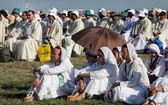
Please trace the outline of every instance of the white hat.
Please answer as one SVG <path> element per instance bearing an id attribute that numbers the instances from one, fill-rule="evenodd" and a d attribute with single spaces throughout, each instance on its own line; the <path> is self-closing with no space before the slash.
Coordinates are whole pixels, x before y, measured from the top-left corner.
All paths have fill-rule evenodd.
<path id="1" fill-rule="evenodd" d="M 73 13 L 74 14 L 78 17 L 79 17 L 79 12 L 77 10 L 73 10 L 71 14 Z"/>
<path id="2" fill-rule="evenodd" d="M 144 13 L 148 14 L 148 10 L 145 8 L 143 9 Z"/>
<path id="3" fill-rule="evenodd" d="M 55 7 L 51 7 L 53 8 L 49 9 L 49 13 L 54 12 L 56 15 L 57 13 L 57 9 Z"/>
<path id="4" fill-rule="evenodd" d="M 90 9 L 91 15 L 94 15 L 94 10 Z"/>
<path id="5" fill-rule="evenodd" d="M 130 13 L 135 14 L 135 10 L 133 9 L 131 9 L 127 12 L 132 12 Z"/>
<path id="6" fill-rule="evenodd" d="M 143 17 L 145 17 L 145 15 L 144 11 L 139 11 L 138 16 Z"/>
<path id="7" fill-rule="evenodd" d="M 63 10 L 61 13 L 61 14 L 65 14 L 67 16 L 68 15 L 68 11 L 67 10 Z"/>
<path id="8" fill-rule="evenodd" d="M 107 13 L 106 9 L 102 8 L 98 10 L 100 11 L 99 12 L 104 16 L 108 15 L 107 14 Z"/>
<path id="9" fill-rule="evenodd" d="M 163 10 L 159 8 L 155 11 L 158 12 L 159 12 L 159 13 Z"/>
<path id="10" fill-rule="evenodd" d="M 52 16 L 56 18 L 56 13 L 52 12 L 48 14 L 51 16 Z"/>
<path id="11" fill-rule="evenodd" d="M 167 11 L 165 10 L 160 11 L 163 12 L 167 13 Z"/>

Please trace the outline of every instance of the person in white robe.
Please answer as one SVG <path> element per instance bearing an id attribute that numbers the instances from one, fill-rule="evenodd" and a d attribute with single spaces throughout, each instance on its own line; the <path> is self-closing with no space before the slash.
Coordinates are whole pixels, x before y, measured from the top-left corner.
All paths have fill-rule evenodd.
<path id="1" fill-rule="evenodd" d="M 164 64 L 165 61 L 163 56 L 161 54 L 160 56 L 160 51 L 158 46 L 155 44 L 151 44 L 147 46 L 147 51 L 149 55 L 147 59 L 146 58 L 146 62 L 145 65 L 148 71 L 148 75 L 151 85 L 153 81 L 154 81 L 159 77 L 163 77 L 165 73 L 165 69 Z"/>
<path id="2" fill-rule="evenodd" d="M 128 12 L 128 18 L 125 22 L 125 24 L 124 28 L 122 32 L 122 37 L 127 41 L 125 42 L 129 42 L 130 41 L 132 28 L 133 28 L 135 24 L 138 19 L 139 18 L 135 17 L 135 10 L 134 9 L 130 9 Z"/>
<path id="3" fill-rule="evenodd" d="M 107 13 L 106 9 L 103 8 L 99 9 L 98 14 L 98 15 L 100 19 L 100 20 L 97 24 L 97 26 L 105 28 L 110 28 L 110 22 L 108 18 L 107 17 Z"/>
<path id="4" fill-rule="evenodd" d="M 25 26 L 29 20 L 28 19 L 28 12 L 27 11 L 23 11 L 21 16 L 22 18 L 21 22 L 23 26 Z"/>
<path id="5" fill-rule="evenodd" d="M 28 95 L 25 99 L 24 97 L 24 101 L 32 101 L 35 97 L 36 95 L 39 100 L 54 98 L 58 98 L 57 97 L 70 95 L 73 90 L 75 86 L 74 81 L 74 67 L 67 55 L 66 50 L 60 46 L 57 46 L 53 49 L 51 57 L 51 61 L 49 61 L 41 66 L 35 69 L 34 73 L 35 75 L 35 79 L 33 85 L 28 91 Z"/>
<path id="6" fill-rule="evenodd" d="M 9 25 L 7 28 L 7 33 L 5 37 L 5 43 L 6 47 L 9 47 L 11 52 L 15 51 L 15 43 L 20 36 L 23 30 L 22 31 L 23 27 L 23 26 L 21 22 L 16 21 L 15 17 L 12 15 L 10 15 L 9 17 L 8 15 Z"/>
<path id="7" fill-rule="evenodd" d="M 86 10 L 84 13 L 85 17 L 84 22 L 85 28 L 92 27 L 96 26 L 95 22 L 91 16 L 91 14 L 90 10 Z"/>
<path id="8" fill-rule="evenodd" d="M 20 38 L 19 37 L 19 41 L 18 39 L 16 43 L 16 48 L 15 52 L 16 56 L 16 59 L 19 60 L 34 61 L 36 59 L 38 46 L 41 44 L 42 40 L 42 29 L 41 24 L 37 21 L 35 19 L 35 12 L 31 10 L 29 10 L 28 13 L 29 22 L 26 24 L 23 30 L 23 32 Z"/>
<path id="9" fill-rule="evenodd" d="M 124 21 L 119 18 L 119 14 L 115 12 L 113 12 L 111 18 L 112 16 L 112 20 L 113 20 L 110 26 L 110 30 L 111 28 L 112 30 L 118 32 L 116 33 L 121 33 L 122 29 L 123 31 L 124 25 Z"/>
<path id="10" fill-rule="evenodd" d="M 168 34 L 167 36 L 168 30 L 168 21 L 166 16 L 166 12 L 165 11 L 161 11 L 163 12 L 160 12 L 159 17 L 160 15 L 160 21 L 157 22 L 155 26 L 154 34 L 155 38 L 158 38 L 163 44 L 163 49 L 167 46 Z"/>
<path id="11" fill-rule="evenodd" d="M 166 47 L 165 50 L 164 54 L 165 62 L 164 68 L 166 69 L 166 73 L 164 73 L 164 77 L 160 77 L 155 81 L 153 82 L 151 86 L 148 90 L 149 96 L 146 101 L 143 105 L 167 105 L 168 103 L 168 72 L 167 74 L 168 70 L 168 59 L 167 61 L 168 55 L 168 47 Z"/>
<path id="12" fill-rule="evenodd" d="M 93 97 L 93 95 L 96 95 L 105 94 L 112 84 L 117 80 L 118 76 L 119 69 L 118 68 L 116 60 L 110 49 L 107 47 L 101 47 L 98 51 L 98 62 L 97 62 L 91 66 L 87 68 L 85 68 L 88 72 L 86 73 L 82 73 L 77 76 L 77 80 L 79 80 L 79 81 L 86 78 L 90 78 L 90 79 L 89 83 L 85 86 L 84 90 L 76 97 L 71 98 L 69 99 L 70 101 L 81 100 L 85 99 L 87 97 Z"/>
<path id="13" fill-rule="evenodd" d="M 138 56 L 136 53 L 135 49 L 134 49 L 133 45 L 129 44 L 124 44 L 122 47 L 122 49 L 121 54 L 123 59 L 125 59 L 125 63 L 122 65 L 121 65 L 122 67 L 119 72 L 119 78 L 117 82 L 113 84 L 111 88 L 108 93 L 107 92 L 103 99 L 107 102 L 114 102 L 112 103 L 119 101 L 124 102 L 128 104 L 141 104 L 145 101 L 146 97 L 146 91 L 149 86 L 150 86 L 149 81 L 147 74 L 147 70 L 143 62 Z"/>
<path id="14" fill-rule="evenodd" d="M 135 50 L 144 50 L 149 40 L 150 41 L 152 38 L 153 40 L 152 25 L 152 24 L 150 20 L 146 17 L 144 12 L 143 11 L 139 11 L 138 18 L 139 16 L 139 20 L 135 23 L 135 26 L 133 28 L 131 33 L 133 38 L 134 38 L 133 41 L 134 39 L 133 45 L 134 43 Z"/>
<path id="15" fill-rule="evenodd" d="M 53 48 L 56 46 L 61 46 L 62 44 L 62 37 L 63 31 L 61 25 L 55 20 L 56 14 L 54 13 L 50 13 L 48 14 L 49 16 L 49 20 L 50 20 L 49 24 L 50 24 L 47 30 L 47 33 L 44 38 L 49 41 L 49 44 L 50 42 Z"/>
<path id="16" fill-rule="evenodd" d="M 8 16 L 8 14 L 6 14 L 6 12 L 3 10 L 0 11 L 1 18 L 3 19 L 1 20 L 5 27 L 5 33 L 6 33 L 6 31 L 9 24 L 9 21 L 8 21 L 7 16 Z M 6 16 L 7 15 L 7 16 Z M 6 16 L 6 17 L 5 16 Z"/>
<path id="17" fill-rule="evenodd" d="M 69 25 L 69 22 L 70 18 L 68 16 L 68 11 L 67 10 L 63 10 L 61 13 L 61 17 L 63 22 L 63 33 L 65 33 Z"/>
<path id="18" fill-rule="evenodd" d="M 5 35 L 7 34 L 5 33 L 5 27 L 4 24 L 2 22 L 0 17 L 0 44 L 1 44 L 0 46 L 2 46 L 2 44 L 4 44 L 5 41 Z M 1 16 L 0 16 L 1 17 Z"/>
<path id="19" fill-rule="evenodd" d="M 66 51 L 67 49 L 68 56 L 71 57 L 72 51 L 73 49 L 76 53 L 76 54 L 80 55 L 83 49 L 84 48 L 74 42 L 71 38 L 72 36 L 73 35 L 83 29 L 84 29 L 84 25 L 83 21 L 79 18 L 79 12 L 76 10 L 75 10 L 71 12 L 71 18 L 73 22 L 69 24 L 69 26 L 66 32 L 65 33 L 65 40 L 64 38 L 65 42 L 65 46 L 64 44 Z"/>

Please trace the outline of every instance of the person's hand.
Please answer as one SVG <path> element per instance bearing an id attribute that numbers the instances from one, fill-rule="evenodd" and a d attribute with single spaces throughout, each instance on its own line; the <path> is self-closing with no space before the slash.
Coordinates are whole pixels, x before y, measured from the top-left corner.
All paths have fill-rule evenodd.
<path id="1" fill-rule="evenodd" d="M 113 98 L 112 88 L 108 93 L 108 98 L 111 99 Z"/>
<path id="2" fill-rule="evenodd" d="M 33 73 L 40 72 L 41 68 L 35 68 L 33 72 Z"/>
<path id="3" fill-rule="evenodd" d="M 36 78 L 33 83 L 33 87 L 37 88 L 40 84 L 40 79 L 38 78 Z"/>
<path id="4" fill-rule="evenodd" d="M 80 73 L 76 78 L 77 82 L 78 81 L 81 79 L 83 79 L 82 75 Z"/>
<path id="5" fill-rule="evenodd" d="M 154 88 L 153 87 L 153 91 L 159 92 L 160 91 L 164 92 L 162 91 L 164 91 L 162 86 L 158 86 Z"/>
<path id="6" fill-rule="evenodd" d="M 155 89 L 149 88 L 148 87 L 149 96 L 153 96 L 155 93 L 156 95 L 156 93 Z"/>

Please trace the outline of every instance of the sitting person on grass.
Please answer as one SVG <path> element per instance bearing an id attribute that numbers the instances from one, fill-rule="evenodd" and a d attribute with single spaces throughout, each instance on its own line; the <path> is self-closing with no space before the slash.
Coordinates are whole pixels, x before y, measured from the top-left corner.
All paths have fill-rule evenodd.
<path id="1" fill-rule="evenodd" d="M 70 95 L 74 89 L 75 86 L 74 81 L 74 67 L 67 56 L 66 50 L 63 48 L 59 46 L 57 46 L 52 50 L 51 60 L 40 67 L 35 69 L 34 71 L 35 77 L 35 81 L 34 79 L 33 86 L 28 90 L 28 94 L 26 98 L 24 98 L 24 101 L 29 102 L 27 101 L 32 101 L 33 99 L 37 97 L 39 100 L 53 98 Z"/>
<path id="2" fill-rule="evenodd" d="M 77 76 L 77 81 L 79 81 L 80 83 L 85 83 L 83 82 L 85 80 L 83 79 L 88 78 L 90 79 L 89 83 L 85 86 L 84 84 L 79 86 L 81 86 L 84 88 L 79 87 L 79 89 L 76 89 L 75 93 L 72 95 L 75 97 L 68 98 L 69 101 L 82 100 L 86 98 L 87 97 L 93 97 L 93 95 L 98 95 L 105 94 L 109 87 L 117 80 L 118 76 L 118 71 L 119 71 L 116 60 L 115 60 L 114 56 L 111 51 L 108 47 L 101 47 L 98 51 L 98 56 L 97 56 L 98 61 L 90 67 L 84 68 L 89 72 L 81 73 Z"/>

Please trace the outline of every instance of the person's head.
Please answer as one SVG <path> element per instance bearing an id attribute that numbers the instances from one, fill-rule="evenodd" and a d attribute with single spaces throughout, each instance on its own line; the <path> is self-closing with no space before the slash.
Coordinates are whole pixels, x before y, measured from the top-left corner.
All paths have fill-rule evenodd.
<path id="1" fill-rule="evenodd" d="M 10 15 L 7 17 L 9 21 L 9 25 L 13 25 L 17 23 L 16 22 L 15 16 L 11 15 Z"/>
<path id="2" fill-rule="evenodd" d="M 61 18 L 63 19 L 67 18 L 68 14 L 68 11 L 64 10 L 61 12 Z"/>
<path id="3" fill-rule="evenodd" d="M 129 59 L 130 59 L 130 58 L 127 46 L 125 43 L 122 47 L 121 54 L 122 58 L 126 60 Z"/>
<path id="4" fill-rule="evenodd" d="M 16 18 L 20 16 L 20 9 L 18 8 L 14 8 L 12 12 L 12 15 L 16 16 L 14 17 Z"/>
<path id="5" fill-rule="evenodd" d="M 32 10 L 28 10 L 28 18 L 31 23 L 34 19 L 35 17 L 35 12 Z"/>
<path id="6" fill-rule="evenodd" d="M 110 17 L 112 17 L 112 20 L 115 21 L 119 20 L 119 14 L 117 12 L 113 12 Z"/>
<path id="7" fill-rule="evenodd" d="M 53 23 L 55 21 L 56 15 L 55 13 L 49 13 L 48 18 L 49 16 L 49 20 Z"/>
<path id="8" fill-rule="evenodd" d="M 149 55 L 151 58 L 155 57 L 160 54 L 160 50 L 158 46 L 159 45 L 153 44 L 149 44 L 151 45 L 147 46 L 147 51 Z"/>
<path id="9" fill-rule="evenodd" d="M 21 18 L 22 16 L 22 20 L 27 20 L 28 18 L 28 12 L 27 11 L 23 11 L 22 14 Z"/>
<path id="10" fill-rule="evenodd" d="M 117 64 L 117 62 L 111 50 L 107 47 L 102 47 L 98 50 L 98 54 L 97 58 L 99 63 L 103 65 L 104 64 L 108 63 L 112 63 Z"/>
<path id="11" fill-rule="evenodd" d="M 118 48 L 116 47 L 112 49 L 113 54 L 117 61 L 120 59 L 121 59 L 120 52 Z"/>
<path id="12" fill-rule="evenodd" d="M 143 20 L 145 17 L 145 13 L 143 11 L 139 11 L 138 15 L 139 19 L 139 20 Z"/>
<path id="13" fill-rule="evenodd" d="M 6 18 L 7 18 L 8 14 L 5 10 L 0 10 L 0 14 L 1 14 Z"/>
<path id="14" fill-rule="evenodd" d="M 135 12 L 135 10 L 134 9 L 130 9 L 129 11 L 128 9 L 128 17 L 132 18 L 130 17 L 134 16 Z"/>
<path id="15" fill-rule="evenodd" d="M 166 17 L 166 13 L 167 12 L 163 11 L 159 13 L 159 16 L 161 20 L 166 19 L 167 15 Z"/>
<path id="16" fill-rule="evenodd" d="M 102 18 L 107 16 L 107 12 L 106 9 L 102 8 L 98 10 L 98 15 L 101 20 Z"/>
<path id="17" fill-rule="evenodd" d="M 127 16 L 127 12 L 121 12 L 121 18 L 124 22 L 126 20 Z"/>
<path id="18" fill-rule="evenodd" d="M 56 46 L 52 51 L 51 58 L 51 60 L 57 63 L 61 62 L 61 53 L 62 55 L 61 47 L 60 46 Z"/>
<path id="19" fill-rule="evenodd" d="M 80 13 L 76 10 L 75 10 L 71 12 L 71 15 L 70 17 L 74 22 L 77 18 L 78 20 L 79 14 Z"/>
<path id="20" fill-rule="evenodd" d="M 40 10 L 40 14 L 39 12 L 40 18 L 44 19 L 46 16 L 46 11 L 44 10 Z"/>
<path id="21" fill-rule="evenodd" d="M 154 14 L 151 10 L 148 14 L 148 18 L 149 20 L 153 20 L 155 17 L 155 12 Z"/>
<path id="22" fill-rule="evenodd" d="M 87 20 L 88 19 L 91 17 L 91 13 L 90 10 L 86 10 L 85 12 L 84 10 L 84 14 Z"/>
<path id="23" fill-rule="evenodd" d="M 86 58 L 88 62 L 92 62 L 97 59 L 97 53 L 93 51 L 89 50 L 86 50 L 85 54 L 86 52 Z"/>

